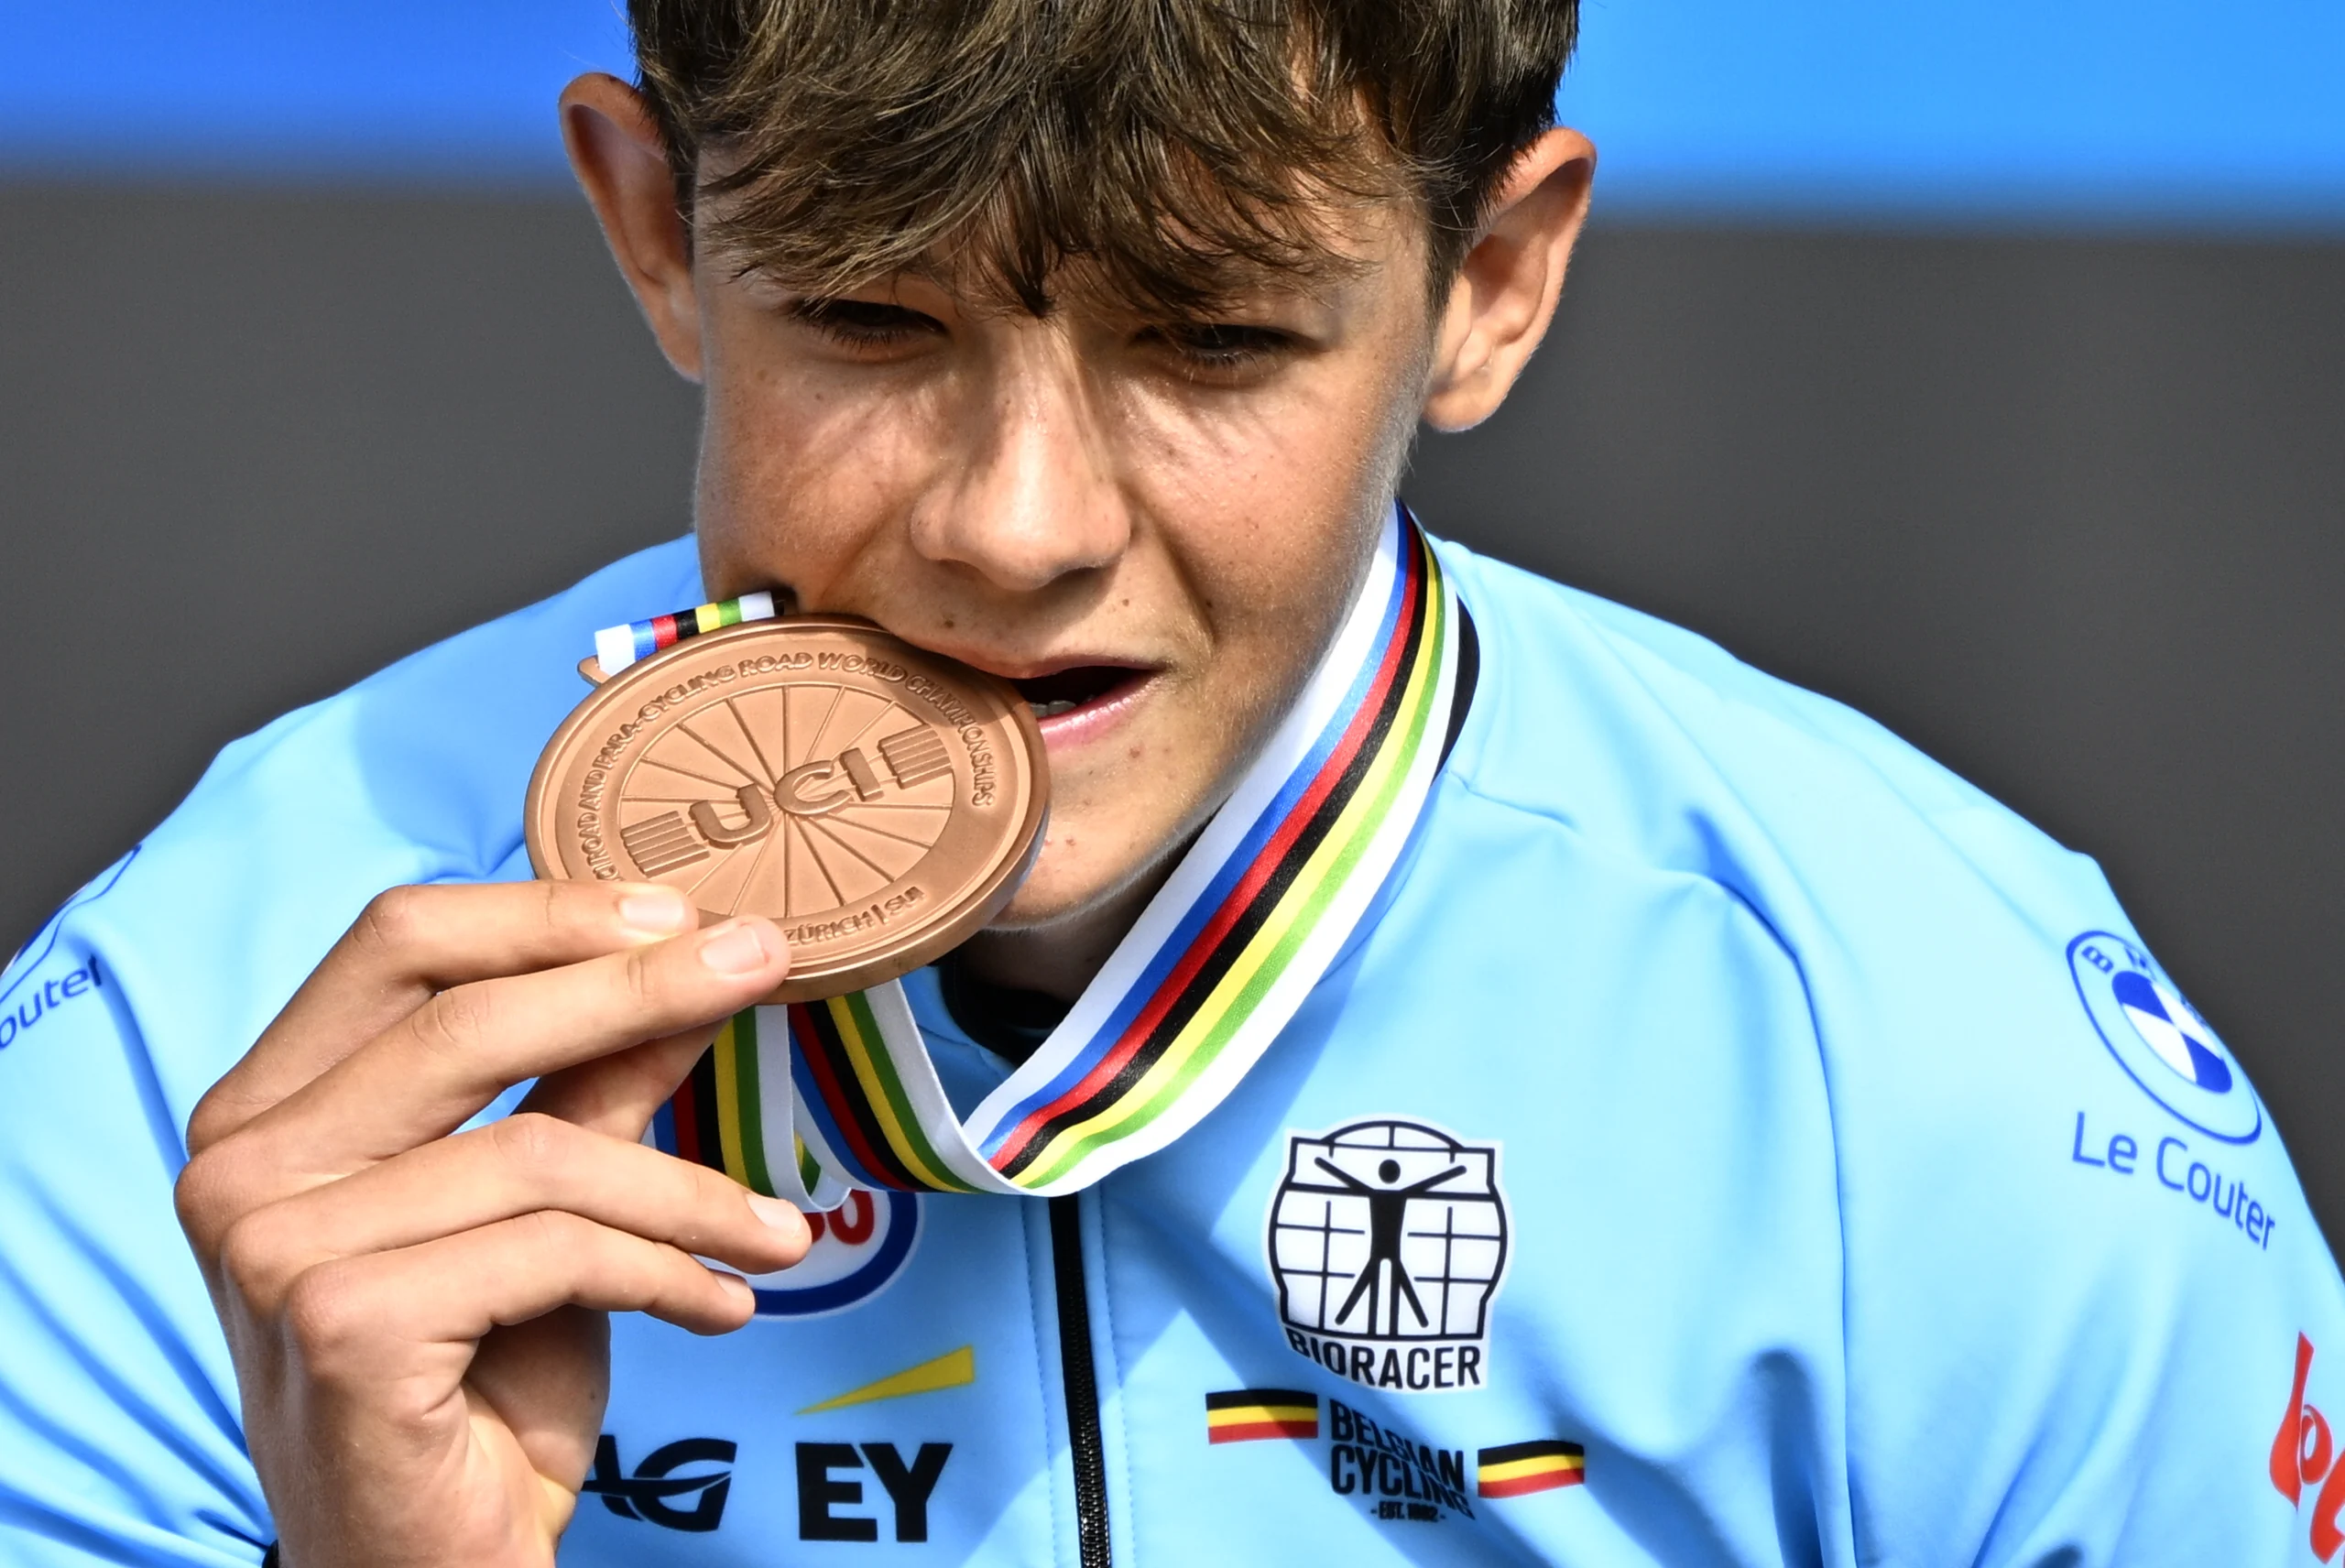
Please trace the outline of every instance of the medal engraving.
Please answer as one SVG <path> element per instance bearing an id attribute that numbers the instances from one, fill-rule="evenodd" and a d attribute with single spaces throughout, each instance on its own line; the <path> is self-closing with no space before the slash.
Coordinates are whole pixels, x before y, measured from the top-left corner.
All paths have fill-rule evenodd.
<path id="1" fill-rule="evenodd" d="M 908 646 L 867 624 L 839 617 L 796 617 L 740 625 L 683 641 L 625 670 L 592 692 L 550 742 L 531 782 L 525 823 L 532 863 L 541 877 L 662 882 L 684 891 L 712 918 L 755 912 L 777 920 L 793 945 L 792 975 L 774 1001 L 842 995 L 909 972 L 965 940 L 1006 903 L 1038 848 L 1047 800 L 1047 764 L 1031 710 L 1008 683 Z"/>

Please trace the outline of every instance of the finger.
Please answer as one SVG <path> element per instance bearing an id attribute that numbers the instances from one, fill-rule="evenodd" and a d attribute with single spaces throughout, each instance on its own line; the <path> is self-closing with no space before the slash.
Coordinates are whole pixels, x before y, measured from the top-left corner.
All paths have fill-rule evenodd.
<path id="1" fill-rule="evenodd" d="M 526 1323 L 567 1305 L 599 1312 L 639 1311 L 697 1334 L 725 1333 L 746 1323 L 754 1310 L 754 1295 L 741 1279 L 708 1269 L 679 1248 L 602 1226 L 576 1215 L 549 1212 L 522 1216 L 393 1252 L 367 1254 L 325 1263 L 300 1276 L 289 1294 L 283 1319 L 306 1369 L 322 1381 L 346 1388 L 399 1379 L 445 1365 L 430 1352 L 469 1346 L 499 1326 Z"/>
<path id="2" fill-rule="evenodd" d="M 482 1340 L 464 1375 L 465 1388 L 507 1430 L 549 1493 L 543 1499 L 552 1509 L 542 1520 L 550 1536 L 559 1534 L 590 1468 L 607 1399 L 608 1315 L 578 1308 L 561 1308 L 541 1317 L 498 1330 Z"/>
<path id="3" fill-rule="evenodd" d="M 191 1152 L 200 1151 L 322 1074 L 362 1044 L 450 986 L 580 962 L 689 931 L 700 922 L 699 911 L 678 891 L 654 884 L 545 882 L 391 888 L 373 900 L 243 1059 L 200 1103 L 188 1130 Z"/>
<path id="4" fill-rule="evenodd" d="M 510 1085 L 640 1044 L 707 1027 L 770 993 L 787 974 L 787 945 L 771 921 L 747 916 L 685 937 L 549 971 L 478 982 L 442 993 L 247 1126 L 283 1150 L 308 1158 L 313 1173 L 341 1176 L 451 1133 Z"/>
<path id="5" fill-rule="evenodd" d="M 684 938 L 536 974 L 480 982 L 444 992 L 304 1086 L 190 1160 L 177 1184 L 178 1213 L 201 1260 L 209 1259 L 230 1227 L 252 1209 L 348 1175 L 453 1132 L 508 1085 L 640 1043 L 708 1027 L 772 990 L 787 972 L 786 944 L 769 920 L 745 917 Z"/>
<path id="6" fill-rule="evenodd" d="M 638 1140 L 660 1105 L 672 1097 L 712 1043 L 714 1030 L 704 1028 L 626 1050 L 580 1065 L 541 1076 L 522 1101 L 521 1110 L 540 1112 L 614 1138 Z"/>
<path id="7" fill-rule="evenodd" d="M 252 1211 L 231 1228 L 221 1248 L 222 1269 L 257 1312 L 269 1314 L 292 1281 L 322 1263 L 362 1254 L 394 1251 L 538 1212 L 560 1211 L 751 1272 L 768 1272 L 797 1262 L 810 1240 L 804 1217 L 790 1203 L 752 1193 L 723 1174 L 643 1146 L 592 1132 L 541 1114 L 526 1112 L 422 1147 L 341 1181 L 327 1182 Z"/>

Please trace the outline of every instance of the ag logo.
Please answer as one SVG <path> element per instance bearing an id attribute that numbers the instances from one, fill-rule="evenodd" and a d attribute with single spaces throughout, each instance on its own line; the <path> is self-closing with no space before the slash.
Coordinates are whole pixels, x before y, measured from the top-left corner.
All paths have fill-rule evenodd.
<path id="1" fill-rule="evenodd" d="M 1505 1270 L 1508 1226 L 1496 1145 L 1470 1145 L 1426 1123 L 1371 1119 L 1320 1135 L 1291 1134 L 1286 1172 L 1270 1208 L 1266 1249 L 1289 1342 L 1297 1352 L 1361 1386 L 1412 1392 L 1479 1388 L 1484 1380 L 1488 1310 Z"/>
<path id="2" fill-rule="evenodd" d="M 856 1305 L 877 1294 L 899 1274 L 911 1255 L 920 1226 L 920 1208 L 914 1194 L 902 1192 L 872 1192 L 857 1189 L 835 1209 L 806 1215 L 813 1239 L 800 1263 L 787 1269 L 749 1278 L 760 1316 L 802 1317 L 824 1314 Z"/>
<path id="3" fill-rule="evenodd" d="M 2074 939 L 2067 950 L 2073 979 L 2094 1026 L 2117 1062 L 2144 1092 L 2185 1124 L 2217 1139 L 2238 1144 L 2254 1142 L 2261 1130 L 2261 1107 L 2232 1057 L 2212 1030 L 2187 1003 L 2148 953 L 2126 939 L 2105 931 L 2089 931 Z"/>
<path id="4" fill-rule="evenodd" d="M 630 1477 L 622 1467 L 616 1434 L 603 1433 L 599 1439 L 593 1469 L 580 1490 L 601 1497 L 608 1510 L 623 1519 L 643 1520 L 666 1529 L 696 1533 L 717 1530 L 727 1500 L 736 1446 L 731 1440 L 689 1437 L 657 1448 L 643 1458 Z"/>

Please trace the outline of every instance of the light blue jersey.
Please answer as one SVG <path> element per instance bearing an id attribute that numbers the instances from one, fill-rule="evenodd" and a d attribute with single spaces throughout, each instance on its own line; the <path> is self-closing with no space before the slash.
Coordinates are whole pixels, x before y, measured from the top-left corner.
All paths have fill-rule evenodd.
<path id="1" fill-rule="evenodd" d="M 762 1315 L 737 1334 L 704 1340 L 638 1316 L 617 1320 L 606 1434 L 562 1556 L 574 1564 L 1227 1563 L 2284 1564 L 2335 1559 L 2345 1476 L 2324 1407 L 2345 1410 L 2345 1293 L 2269 1119 L 2234 1060 L 2143 950 L 2097 871 L 1849 710 L 1762 677 L 1689 634 L 1443 546 L 1480 650 L 1469 710 L 1416 831 L 1369 918 L 1246 1079 L 1180 1141 L 1071 1198 L 860 1194 L 829 1216 L 802 1269 L 760 1280 Z M 187 1116 L 374 894 L 393 884 L 524 878 L 523 788 L 542 743 L 583 693 L 573 666 L 597 629 L 698 600 L 696 559 L 683 540 L 631 557 L 551 601 L 449 641 L 230 747 L 176 815 L 71 901 L 0 981 L 0 1557 L 23 1563 L 252 1563 L 276 1534 L 245 1454 L 230 1360 L 170 1206 Z M 1008 1071 L 954 1023 L 925 973 L 909 989 L 948 1091 L 965 1110 Z"/>

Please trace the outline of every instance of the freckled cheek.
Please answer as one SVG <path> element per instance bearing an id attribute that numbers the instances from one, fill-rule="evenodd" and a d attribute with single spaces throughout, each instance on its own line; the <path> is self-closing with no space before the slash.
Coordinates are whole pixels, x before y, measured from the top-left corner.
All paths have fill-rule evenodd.
<path id="1" fill-rule="evenodd" d="M 809 588 L 828 573 L 830 558 L 850 552 L 890 519 L 906 512 L 906 492 L 916 489 L 930 457 L 907 441 L 899 422 L 880 418 L 868 402 L 846 398 L 780 376 L 724 381 L 713 387 L 701 460 L 701 523 L 706 543 L 728 555 L 747 557 L 769 577 L 778 572 Z"/>
<path id="2" fill-rule="evenodd" d="M 1167 515 L 1184 517 L 1208 535 L 1236 539 L 1239 551 L 1258 553 L 1271 518 L 1307 550 L 1317 550 L 1320 532 L 1342 528 L 1361 512 L 1367 492 L 1383 486 L 1386 464 L 1378 459 L 1396 419 L 1406 426 L 1391 366 L 1363 354 L 1313 365 L 1257 399 L 1202 405 L 1137 406 L 1125 431 L 1144 485 Z M 1243 571 L 1253 563 L 1239 560 L 1232 568 Z"/>

